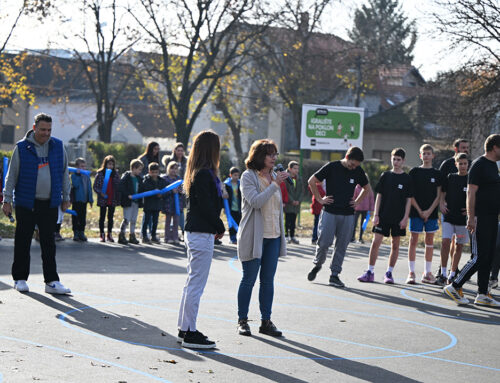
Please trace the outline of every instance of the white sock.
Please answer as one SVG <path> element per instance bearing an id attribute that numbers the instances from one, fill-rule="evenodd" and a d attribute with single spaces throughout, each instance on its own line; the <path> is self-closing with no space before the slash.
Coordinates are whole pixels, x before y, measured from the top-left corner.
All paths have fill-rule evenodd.
<path id="1" fill-rule="evenodd" d="M 441 266 L 441 275 L 445 277 L 447 276 L 447 267 L 445 267 Z"/>
<path id="2" fill-rule="evenodd" d="M 455 271 L 450 271 L 449 279 L 450 278 L 451 278 L 455 276 Z"/>
<path id="3" fill-rule="evenodd" d="M 425 261 L 425 271 L 426 275 L 427 273 L 431 273 L 432 271 L 432 261 Z"/>
<path id="4" fill-rule="evenodd" d="M 392 272 L 394 268 L 389 266 L 388 265 L 387 271 L 392 273 Z"/>
<path id="5" fill-rule="evenodd" d="M 413 272 L 414 274 L 415 270 L 415 261 L 409 261 L 408 264 L 409 264 L 409 268 L 410 272 Z"/>
<path id="6" fill-rule="evenodd" d="M 368 270 L 373 273 L 374 271 L 374 267 L 376 266 L 369 265 Z"/>

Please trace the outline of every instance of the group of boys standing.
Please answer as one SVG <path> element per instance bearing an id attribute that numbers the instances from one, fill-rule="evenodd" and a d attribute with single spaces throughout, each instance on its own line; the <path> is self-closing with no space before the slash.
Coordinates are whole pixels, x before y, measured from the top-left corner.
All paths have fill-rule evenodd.
<path id="1" fill-rule="evenodd" d="M 406 154 L 403 148 L 395 148 L 391 153 L 392 170 L 382 173 L 375 187 L 376 197 L 373 218 L 373 240 L 370 248 L 368 269 L 357 279 L 361 282 L 375 282 L 374 270 L 380 246 L 384 237 L 391 237 L 391 248 L 388 265 L 383 283 L 394 284 L 393 270 L 399 255 L 400 238 L 406 235 L 408 220 L 411 234 L 408 252 L 409 273 L 405 283 L 416 284 L 415 261 L 419 237 L 425 230 L 425 262 L 421 283 L 444 285 L 443 291 L 458 304 L 470 303 L 463 295 L 462 286 L 478 270 L 478 294 L 475 299 L 474 304 L 500 307 L 500 303 L 491 296 L 490 289 L 498 284 L 498 271 L 493 269 L 498 224 L 500 181 L 499 169 L 496 162 L 500 160 L 500 135 L 496 134 L 488 137 L 485 142 L 485 154 L 472 162 L 469 172 L 468 142 L 462 138 L 455 142 L 455 156 L 443 162 L 440 170 L 433 168 L 434 148 L 426 143 L 420 149 L 421 166 L 413 168 L 408 174 L 403 171 Z M 313 281 L 325 262 L 329 247 L 335 242 L 335 250 L 330 266 L 331 273 L 329 284 L 336 287 L 345 287 L 339 277 L 347 247 L 352 237 L 354 222 L 354 210 L 370 192 L 369 180 L 360 165 L 364 158 L 362 150 L 351 146 L 344 159 L 326 164 L 309 179 L 309 186 L 316 201 L 324 206 L 319 220 L 318 237 L 313 269 L 308 273 L 308 280 Z M 439 230 L 438 209 L 442 211 L 443 240 L 440 268 L 436 278 L 431 271 L 434 246 L 434 234 Z M 458 267 L 463 247 L 471 237 L 471 258 L 460 272 Z M 326 180 L 326 194 L 321 196 L 317 186 Z M 449 253 L 453 257 L 449 274 L 447 266 Z M 353 194 L 356 186 L 363 188 L 359 194 Z"/>

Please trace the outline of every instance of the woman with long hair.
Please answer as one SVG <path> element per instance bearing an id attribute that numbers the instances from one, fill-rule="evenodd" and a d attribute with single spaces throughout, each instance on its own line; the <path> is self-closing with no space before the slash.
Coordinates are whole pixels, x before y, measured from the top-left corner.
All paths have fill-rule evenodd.
<path id="1" fill-rule="evenodd" d="M 252 290 L 258 275 L 260 275 L 259 303 L 261 314 L 261 325 L 258 332 L 268 335 L 277 337 L 282 335 L 270 319 L 274 293 L 274 278 L 279 256 L 286 256 L 286 246 L 283 215 L 283 206 L 280 185 L 288 176 L 287 172 L 277 172 L 273 171 L 278 154 L 276 145 L 272 140 L 262 139 L 254 142 L 250 149 L 248 157 L 245 161 L 247 170 L 242 173 L 240 184 L 242 199 L 242 215 L 237 236 L 237 243 L 238 257 L 242 263 L 243 274 L 238 291 L 238 331 L 240 335 L 250 336 L 251 332 L 248 323 L 248 313 Z"/>
<path id="2" fill-rule="evenodd" d="M 104 230 L 104 226 L 107 210 L 108 224 L 108 230 L 107 239 L 110 243 L 115 241 L 112 237 L 113 222 L 115 207 L 121 203 L 119 189 L 120 177 L 115 168 L 116 164 L 115 158 L 111 155 L 109 155 L 104 158 L 95 178 L 93 188 L 98 197 L 97 204 L 100 208 L 99 226 L 100 232 L 100 241 L 105 243 L 106 239 Z M 106 169 L 110 169 L 112 170 L 110 178 L 107 186 L 106 193 L 102 192 Z"/>
<path id="3" fill-rule="evenodd" d="M 207 281 L 214 250 L 214 239 L 221 239 L 226 228 L 219 216 L 222 206 L 221 198 L 222 194 L 222 184 L 218 177 L 220 143 L 218 135 L 211 131 L 201 131 L 194 139 L 187 165 L 184 182 L 184 188 L 187 198 L 186 235 L 185 240 L 188 259 L 187 271 L 188 275 L 183 291 L 180 307 L 178 322 L 179 332 L 178 339 L 182 341 L 182 346 L 189 348 L 215 348 L 215 342 L 211 341 L 197 330 L 196 323 L 200 299 Z"/>
<path id="4" fill-rule="evenodd" d="M 141 175 L 144 176 L 148 173 L 148 167 L 150 163 L 155 162 L 159 164 L 160 164 L 159 151 L 160 153 L 160 147 L 158 143 L 154 141 L 150 141 L 147 145 L 145 152 L 138 158 L 143 163 L 144 167 Z"/>

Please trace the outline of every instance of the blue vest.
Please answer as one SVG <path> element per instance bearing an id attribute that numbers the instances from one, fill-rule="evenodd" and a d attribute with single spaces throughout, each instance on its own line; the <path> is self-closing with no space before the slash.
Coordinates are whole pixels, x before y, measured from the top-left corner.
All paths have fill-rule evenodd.
<path id="1" fill-rule="evenodd" d="M 14 203 L 18 206 L 33 209 L 36 193 L 36 189 L 38 173 L 38 168 L 40 161 L 34 144 L 25 138 L 17 143 L 19 158 L 19 173 L 17 182 L 14 193 Z M 62 183 L 64 171 L 64 154 L 62 141 L 52 137 L 49 142 L 49 151 L 48 156 L 51 179 L 50 208 L 58 207 L 62 201 Z"/>

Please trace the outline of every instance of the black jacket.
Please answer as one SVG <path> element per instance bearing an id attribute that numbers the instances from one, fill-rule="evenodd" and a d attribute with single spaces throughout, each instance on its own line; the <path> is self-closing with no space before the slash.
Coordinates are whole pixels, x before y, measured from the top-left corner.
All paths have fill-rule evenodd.
<path id="1" fill-rule="evenodd" d="M 132 177 L 133 177 L 130 171 L 126 171 L 122 176 L 120 181 L 119 188 L 121 195 L 121 207 L 130 207 L 133 201 L 127 196 L 135 194 Z M 137 175 L 138 183 L 138 194 L 141 189 L 142 181 L 142 177 Z M 143 207 L 143 200 L 139 198 L 139 207 Z"/>
<path id="2" fill-rule="evenodd" d="M 140 190 L 140 192 L 143 192 L 158 189 L 164 189 L 167 185 L 166 181 L 159 176 L 155 182 L 149 174 L 144 177 Z M 160 211 L 162 207 L 163 203 L 163 196 L 154 195 L 152 196 L 144 198 L 144 211 Z"/>
<path id="3" fill-rule="evenodd" d="M 222 208 L 222 203 L 217 190 L 216 183 L 211 172 L 207 169 L 202 169 L 196 174 L 190 188 L 187 206 L 187 214 L 186 218 L 185 231 L 218 234 L 224 233 L 225 229 L 224 225 L 220 217 L 220 212 Z"/>

